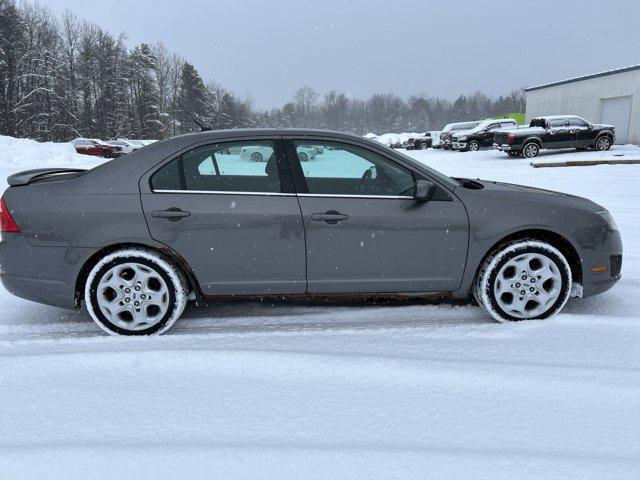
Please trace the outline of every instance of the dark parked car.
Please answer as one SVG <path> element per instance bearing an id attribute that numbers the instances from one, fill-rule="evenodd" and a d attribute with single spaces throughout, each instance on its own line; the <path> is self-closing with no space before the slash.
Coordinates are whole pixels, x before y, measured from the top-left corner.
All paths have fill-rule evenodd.
<path id="1" fill-rule="evenodd" d="M 403 143 L 402 147 L 408 150 L 414 150 L 418 149 L 425 150 L 432 147 L 433 141 L 430 131 L 418 136 L 409 138 Z"/>
<path id="2" fill-rule="evenodd" d="M 580 117 L 572 115 L 556 116 L 540 117 L 532 119 L 529 127 L 515 130 L 497 132 L 494 137 L 494 148 L 507 152 L 511 156 L 518 156 L 522 155 L 527 158 L 537 157 L 541 149 L 561 149 L 574 148 L 581 150 L 593 148 L 599 151 L 606 151 L 612 146 L 615 139 L 615 127 L 611 125 L 593 124 Z"/>
<path id="3" fill-rule="evenodd" d="M 514 119 L 505 119 L 493 120 L 489 119 L 482 122 L 471 130 L 458 132 L 454 133 L 452 139 L 452 149 L 462 151 L 477 151 L 486 148 L 492 148 L 494 143 L 494 134 L 500 130 L 517 128 L 518 124 Z"/>
<path id="4" fill-rule="evenodd" d="M 102 157 L 105 158 L 114 158 L 122 155 L 122 147 L 108 144 L 104 142 L 94 139 L 77 138 L 71 142 L 77 153 L 82 154 Z"/>
<path id="5" fill-rule="evenodd" d="M 472 296 L 498 321 L 548 318 L 559 311 L 570 296 L 590 296 L 607 290 L 621 277 L 622 241 L 612 216 L 602 207 L 586 199 L 529 187 L 486 181 L 451 178 L 377 142 L 345 134 L 310 130 L 227 130 L 185 135 L 159 142 L 88 171 L 50 168 L 13 174 L 1 202 L 0 279 L 7 290 L 20 297 L 47 304 L 71 308 L 83 305 L 100 328 L 111 334 L 141 335 L 165 332 L 182 314 L 188 299 L 200 304 L 222 298 L 343 297 L 414 297 L 466 299 Z M 241 158 L 240 150 L 253 145 L 268 153 L 266 164 Z M 324 150 L 313 162 L 300 163 L 299 152 L 318 147 Z"/>
<path id="6" fill-rule="evenodd" d="M 452 149 L 452 138 L 454 133 L 458 131 L 469 130 L 477 126 L 481 121 L 473 121 L 475 122 L 470 122 L 452 123 L 445 126 L 441 132 L 440 136 L 440 140 L 441 148 L 446 149 Z"/>

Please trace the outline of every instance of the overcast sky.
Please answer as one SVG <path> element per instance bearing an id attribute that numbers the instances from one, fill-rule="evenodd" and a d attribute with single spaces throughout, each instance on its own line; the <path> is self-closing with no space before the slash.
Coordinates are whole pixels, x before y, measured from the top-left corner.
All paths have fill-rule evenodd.
<path id="1" fill-rule="evenodd" d="M 269 2 L 257 0 L 184 0 L 180 1 L 140 0 L 42 0 L 58 14 L 68 9 L 114 33 L 126 32 L 130 45 L 161 40 L 173 51 L 195 64 L 205 79 L 215 81 L 242 96 L 251 94 L 258 108 L 278 106 L 287 101 L 299 86 L 308 85 L 323 93 L 333 89 L 361 98 L 380 92 L 392 92 L 402 96 L 421 93 L 448 98 L 480 89 L 494 96 L 517 88 L 634 64 L 640 63 L 640 0 L 514 1 L 483 0 L 427 1 L 325 0 L 321 1 L 287 0 Z"/>

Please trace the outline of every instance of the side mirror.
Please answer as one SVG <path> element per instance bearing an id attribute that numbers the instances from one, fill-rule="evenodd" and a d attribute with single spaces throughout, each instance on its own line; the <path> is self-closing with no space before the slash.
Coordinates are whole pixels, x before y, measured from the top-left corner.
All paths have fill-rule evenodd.
<path id="1" fill-rule="evenodd" d="M 434 196 L 436 189 L 435 185 L 429 181 L 423 180 L 418 180 L 415 184 L 415 189 L 414 200 L 417 202 L 425 202 L 430 200 Z"/>

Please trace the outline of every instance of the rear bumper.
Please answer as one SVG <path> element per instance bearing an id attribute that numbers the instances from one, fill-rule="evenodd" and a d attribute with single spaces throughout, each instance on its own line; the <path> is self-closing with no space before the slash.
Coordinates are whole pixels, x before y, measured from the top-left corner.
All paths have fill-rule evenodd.
<path id="1" fill-rule="evenodd" d="M 508 151 L 512 150 L 512 149 L 511 145 L 505 144 L 500 144 L 494 143 L 493 145 L 493 149 L 499 150 L 502 151 Z"/>
<path id="2" fill-rule="evenodd" d="M 7 234 L 3 233 L 0 242 L 0 281 L 6 290 L 20 298 L 44 304 L 65 308 L 75 308 L 75 283 L 81 267 L 91 254 L 92 249 L 82 249 L 63 247 L 35 247 L 31 245 L 19 234 Z"/>

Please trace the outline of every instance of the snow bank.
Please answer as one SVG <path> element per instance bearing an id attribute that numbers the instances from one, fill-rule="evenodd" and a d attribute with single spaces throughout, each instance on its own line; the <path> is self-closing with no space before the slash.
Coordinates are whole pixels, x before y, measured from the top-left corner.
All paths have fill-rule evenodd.
<path id="1" fill-rule="evenodd" d="M 75 148 L 69 143 L 62 143 L 46 142 L 42 143 L 29 139 L 20 139 L 7 136 L 0 136 L 0 161 L 3 167 L 9 165 L 14 165 L 24 169 L 32 168 L 34 164 L 40 165 L 50 165 L 57 166 L 62 163 L 66 164 L 74 162 L 85 161 L 87 157 L 76 153 Z"/>
<path id="2" fill-rule="evenodd" d="M 386 133 L 381 135 L 369 134 L 365 135 L 365 137 L 370 139 L 375 140 L 383 144 L 388 146 L 396 144 L 405 142 L 410 138 L 420 136 L 424 134 L 424 132 L 419 133 L 415 132 L 406 132 L 402 133 Z"/>
<path id="3" fill-rule="evenodd" d="M 71 167 L 90 168 L 104 161 L 95 157 L 78 154 L 70 143 L 39 142 L 29 139 L 21 139 L 0 135 L 0 175 L 3 185 L 7 176 L 13 173 L 34 168 L 53 167 Z"/>

